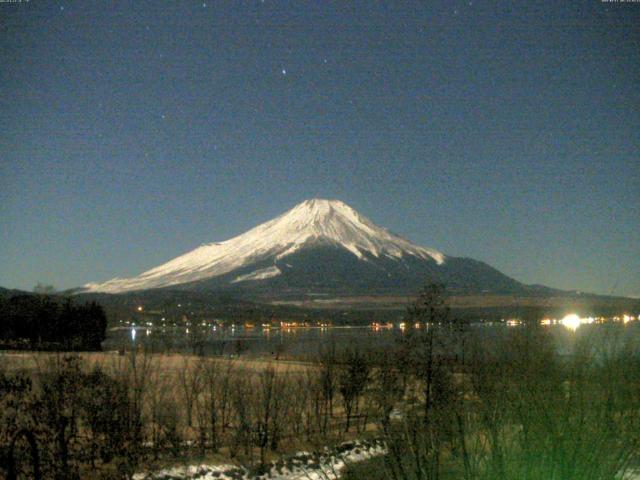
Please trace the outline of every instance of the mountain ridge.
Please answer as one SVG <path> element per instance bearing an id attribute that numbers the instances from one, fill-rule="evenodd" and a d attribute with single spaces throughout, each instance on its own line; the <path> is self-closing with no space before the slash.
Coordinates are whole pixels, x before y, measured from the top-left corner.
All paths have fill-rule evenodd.
<path id="1" fill-rule="evenodd" d="M 161 288 L 184 290 L 213 290 L 258 293 L 280 296 L 303 295 L 313 293 L 334 294 L 400 294 L 411 292 L 426 282 L 444 283 L 450 293 L 525 293 L 537 289 L 523 284 L 483 262 L 469 258 L 448 256 L 434 249 L 417 245 L 379 226 L 340 200 L 310 199 L 302 202 L 278 216 L 226 241 L 206 243 L 163 264 L 130 278 L 117 278 L 101 283 L 89 283 L 78 291 L 88 293 L 120 293 Z"/>
<path id="2" fill-rule="evenodd" d="M 172 286 L 220 276 L 266 258 L 271 258 L 278 261 L 304 248 L 327 243 L 347 250 L 359 259 L 366 261 L 372 256 L 376 258 L 383 256 L 398 258 L 409 255 L 443 264 L 446 257 L 438 251 L 416 245 L 376 225 L 370 220 L 339 200 L 312 199 L 301 203 L 274 219 L 259 225 L 242 234 L 222 242 L 205 243 L 193 250 L 137 276 L 126 279 L 117 278 L 101 283 L 89 283 L 84 286 L 85 291 L 119 292 Z M 258 275 L 237 281 L 258 280 L 264 278 Z M 269 273 L 273 276 L 280 275 L 273 268 Z"/>

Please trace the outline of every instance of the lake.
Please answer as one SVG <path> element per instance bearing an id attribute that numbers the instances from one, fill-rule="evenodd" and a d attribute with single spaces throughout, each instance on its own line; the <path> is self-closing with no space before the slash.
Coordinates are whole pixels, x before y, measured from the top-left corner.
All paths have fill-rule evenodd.
<path id="1" fill-rule="evenodd" d="M 332 345 L 339 351 L 347 347 L 382 350 L 391 346 L 405 335 L 405 331 L 396 325 L 392 328 L 375 328 L 371 326 L 311 327 L 285 328 L 245 328 L 241 326 L 200 326 L 180 327 L 130 326 L 111 329 L 104 344 L 104 350 L 128 350 L 135 346 L 142 346 L 156 352 L 175 351 L 179 352 L 202 353 L 206 355 L 253 356 L 278 358 L 310 358 Z M 572 353 L 576 344 L 585 340 L 597 350 L 618 349 L 626 345 L 640 346 L 640 321 L 634 320 L 626 322 L 609 319 L 601 323 L 587 323 L 569 326 L 558 323 L 540 326 L 551 334 L 559 353 L 568 355 Z M 467 338 L 489 342 L 527 327 L 515 321 L 470 324 L 465 334 Z"/>

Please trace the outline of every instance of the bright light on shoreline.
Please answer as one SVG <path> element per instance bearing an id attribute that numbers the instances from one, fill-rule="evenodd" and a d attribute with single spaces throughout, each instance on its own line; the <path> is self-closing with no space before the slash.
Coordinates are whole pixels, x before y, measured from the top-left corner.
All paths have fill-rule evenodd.
<path id="1" fill-rule="evenodd" d="M 579 316 L 575 314 L 569 314 L 560 320 L 560 323 L 567 328 L 573 331 L 576 331 L 577 329 L 581 324 L 581 320 Z"/>
<path id="2" fill-rule="evenodd" d="M 560 324 L 573 331 L 576 331 L 579 326 L 585 324 L 592 324 L 597 320 L 593 317 L 580 317 L 576 314 L 569 314 L 560 320 Z"/>

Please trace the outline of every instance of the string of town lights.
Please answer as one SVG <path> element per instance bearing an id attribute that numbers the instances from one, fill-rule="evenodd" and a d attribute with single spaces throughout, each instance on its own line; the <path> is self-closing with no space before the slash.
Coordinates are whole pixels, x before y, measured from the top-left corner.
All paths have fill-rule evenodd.
<path id="1" fill-rule="evenodd" d="M 138 329 L 145 332 L 148 337 L 154 329 L 160 328 L 165 333 L 167 328 L 184 328 L 184 333 L 188 335 L 193 332 L 194 328 L 210 329 L 212 333 L 223 331 L 249 330 L 260 329 L 267 334 L 274 329 L 284 332 L 290 332 L 300 329 L 320 329 L 324 330 L 335 327 L 331 322 L 321 321 L 275 321 L 258 324 L 251 322 L 238 323 L 219 320 L 203 320 L 197 323 L 193 323 L 184 316 L 180 321 L 169 321 L 166 317 L 162 317 L 159 324 L 149 321 L 138 322 L 120 320 L 121 326 L 116 329 L 126 328 L 130 329 L 131 340 L 135 342 Z M 575 313 L 570 313 L 561 318 L 544 318 L 539 321 L 540 326 L 550 326 L 559 325 L 575 332 L 583 325 L 611 323 L 621 323 L 625 325 L 634 321 L 640 321 L 640 314 L 635 316 L 627 314 L 609 317 L 599 316 L 582 317 Z M 384 323 L 376 322 L 369 323 L 368 328 L 377 331 L 398 329 L 403 332 L 412 327 L 416 329 L 429 328 L 430 325 L 417 322 L 411 325 L 405 321 Z M 527 322 L 516 318 L 510 318 L 497 321 L 486 321 L 474 322 L 473 325 L 517 327 Z M 137 306 L 136 311 L 141 314 L 145 311 L 142 306 Z M 340 328 L 349 328 L 344 325 Z"/>

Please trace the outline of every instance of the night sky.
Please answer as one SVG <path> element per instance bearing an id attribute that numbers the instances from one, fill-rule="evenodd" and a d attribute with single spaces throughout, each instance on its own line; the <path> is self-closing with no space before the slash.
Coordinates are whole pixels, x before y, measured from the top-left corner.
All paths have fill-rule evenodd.
<path id="1" fill-rule="evenodd" d="M 227 239 L 277 215 L 305 199 L 315 197 L 340 199 L 377 223 L 418 243 L 454 255 L 480 259 L 523 282 L 616 295 L 640 295 L 640 3 L 464 1 L 383 2 L 310 1 L 50 2 L 37 0 L 0 4 L 0 286 L 30 289 L 39 281 L 61 289 L 142 272 L 204 243 Z"/>

